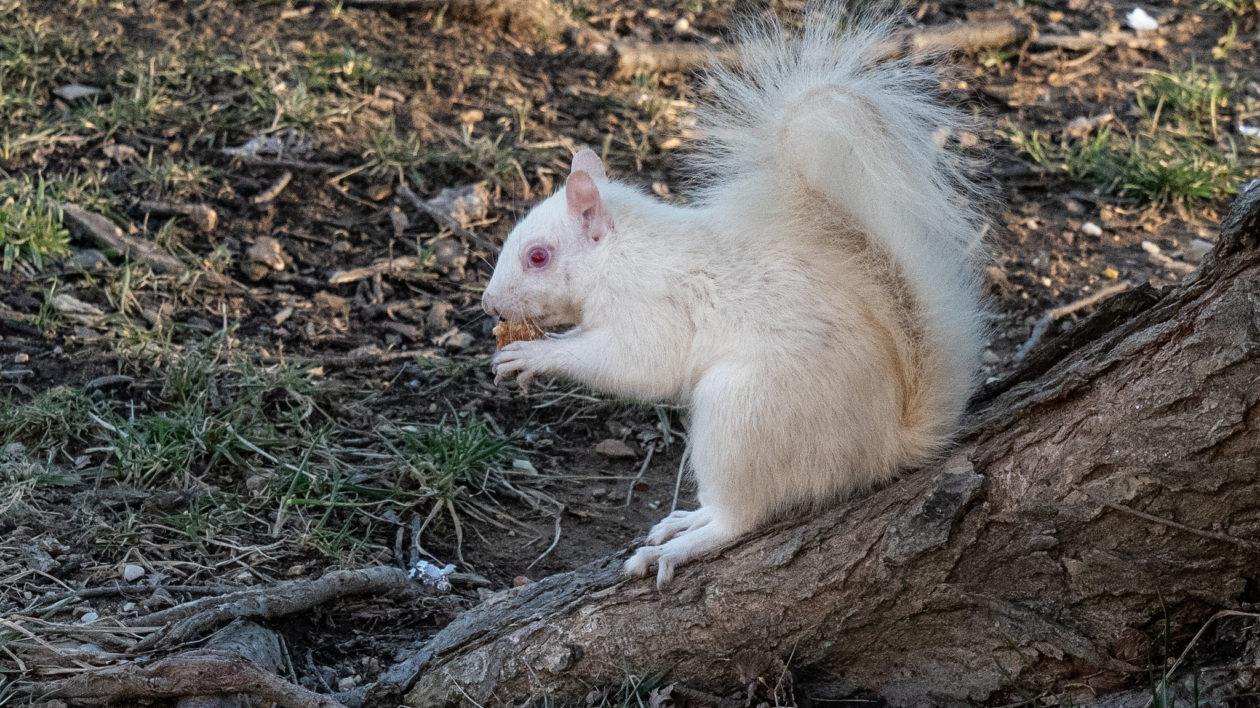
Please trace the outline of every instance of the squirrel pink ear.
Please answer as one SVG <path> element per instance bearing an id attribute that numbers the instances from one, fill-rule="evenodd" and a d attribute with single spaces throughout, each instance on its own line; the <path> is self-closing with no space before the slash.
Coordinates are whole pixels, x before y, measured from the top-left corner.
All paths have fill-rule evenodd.
<path id="1" fill-rule="evenodd" d="M 611 226 L 611 221 L 602 201 L 597 187 L 591 175 L 585 171 L 574 171 L 565 184 L 565 195 L 568 212 L 579 221 L 584 236 L 593 241 L 599 241 Z"/>
<path id="2" fill-rule="evenodd" d="M 585 172 L 591 176 L 594 180 L 601 180 L 606 179 L 606 173 L 602 161 L 594 151 L 588 148 L 584 148 L 574 155 L 571 165 L 571 173 L 581 172 Z"/>

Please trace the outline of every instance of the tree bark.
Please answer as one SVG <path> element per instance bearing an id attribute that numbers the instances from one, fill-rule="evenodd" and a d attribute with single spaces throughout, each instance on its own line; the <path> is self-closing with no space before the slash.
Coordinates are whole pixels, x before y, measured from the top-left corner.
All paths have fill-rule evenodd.
<path id="1" fill-rule="evenodd" d="M 1000 700 L 1024 691 L 1111 692 L 1146 680 L 1153 642 L 1166 627 L 1183 641 L 1215 611 L 1256 597 L 1260 565 L 1260 187 L 1238 199 L 1213 253 L 1188 283 L 1160 295 L 1147 288 L 1123 294 L 1086 324 L 1030 353 L 1022 374 L 982 393 L 961 443 L 944 462 L 812 517 L 779 524 L 678 572 L 672 589 L 660 595 L 648 580 L 626 581 L 619 575 L 620 558 L 611 558 L 507 592 L 464 614 L 376 688 L 376 697 L 404 689 L 406 706 L 518 704 L 528 696 L 579 699 L 593 686 L 617 685 L 627 675 L 660 672 L 692 688 L 723 693 L 736 683 L 731 669 L 748 649 L 778 655 L 800 676 L 825 674 L 851 689 L 873 692 L 896 706 Z"/>

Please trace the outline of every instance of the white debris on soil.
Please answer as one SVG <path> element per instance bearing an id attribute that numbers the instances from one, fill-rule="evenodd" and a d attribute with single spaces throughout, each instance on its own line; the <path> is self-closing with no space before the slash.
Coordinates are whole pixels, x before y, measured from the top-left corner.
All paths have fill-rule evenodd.
<path id="1" fill-rule="evenodd" d="M 427 560 L 418 560 L 409 572 L 409 577 L 418 580 L 427 585 L 431 585 L 440 592 L 448 592 L 452 589 L 448 576 L 457 570 L 453 563 L 440 568 Z"/>
<path id="2" fill-rule="evenodd" d="M 1159 26 L 1158 21 L 1147 13 L 1142 7 L 1135 7 L 1131 12 L 1126 15 L 1126 21 L 1129 27 L 1138 32 L 1158 30 Z"/>

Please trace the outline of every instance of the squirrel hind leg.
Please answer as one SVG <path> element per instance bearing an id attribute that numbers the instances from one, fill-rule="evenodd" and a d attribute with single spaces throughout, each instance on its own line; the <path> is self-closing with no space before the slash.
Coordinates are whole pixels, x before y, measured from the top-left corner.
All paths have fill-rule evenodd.
<path id="1" fill-rule="evenodd" d="M 664 544 L 642 546 L 625 562 L 624 569 L 626 575 L 633 577 L 644 577 L 652 565 L 657 565 L 657 588 L 664 589 L 672 580 L 676 568 L 724 546 L 741 534 L 731 530 L 727 525 L 713 520 L 680 533 Z"/>

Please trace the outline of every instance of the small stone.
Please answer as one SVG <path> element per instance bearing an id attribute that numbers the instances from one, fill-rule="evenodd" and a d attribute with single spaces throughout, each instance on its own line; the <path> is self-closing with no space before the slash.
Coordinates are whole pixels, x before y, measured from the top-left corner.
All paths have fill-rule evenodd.
<path id="1" fill-rule="evenodd" d="M 1031 230 L 1037 230 L 1039 227 L 1037 220 L 1034 218 L 1028 218 L 1022 223 L 1025 227 Z"/>
<path id="2" fill-rule="evenodd" d="M 514 587 L 521 587 L 530 584 L 532 581 L 526 576 L 519 575 L 514 577 L 512 582 Z"/>
<path id="3" fill-rule="evenodd" d="M 1189 263 L 1175 259 L 1168 259 L 1168 262 L 1163 264 L 1164 268 L 1184 275 L 1188 275 L 1196 270 L 1195 266 Z"/>
<path id="4" fill-rule="evenodd" d="M 595 446 L 595 452 L 611 459 L 627 459 L 636 457 L 636 452 L 628 445 L 623 441 L 610 438 L 602 441 Z"/>
<path id="5" fill-rule="evenodd" d="M 123 566 L 122 576 L 126 582 L 133 582 L 142 577 L 145 573 L 145 568 L 136 564 L 127 564 Z"/>
<path id="6" fill-rule="evenodd" d="M 440 273 L 447 276 L 453 281 L 457 282 L 463 280 L 465 268 L 469 259 L 467 246 L 461 240 L 450 238 L 443 238 L 436 241 L 433 246 L 434 268 Z"/>
<path id="7" fill-rule="evenodd" d="M 129 162 L 138 158 L 138 152 L 131 146 L 124 144 L 113 144 L 101 148 L 102 153 L 107 157 L 117 163 Z"/>
<path id="8" fill-rule="evenodd" d="M 474 343 L 475 339 L 471 334 L 454 328 L 453 330 L 439 337 L 436 343 L 444 347 L 450 352 L 458 352 L 467 349 Z"/>
<path id="9" fill-rule="evenodd" d="M 15 364 L 24 364 L 28 362 L 30 358 L 28 353 L 20 352 L 14 355 L 13 360 Z"/>
<path id="10" fill-rule="evenodd" d="M 361 680 L 361 676 L 356 675 L 345 677 L 340 679 L 337 683 L 340 691 L 347 691 L 358 686 Z"/>
<path id="11" fill-rule="evenodd" d="M 472 223 L 484 219 L 488 212 L 490 197 L 488 189 L 482 182 L 449 188 L 444 188 L 434 197 L 426 201 L 426 205 L 434 210 L 444 214 L 465 228 L 469 227 Z"/>
<path id="12" fill-rule="evenodd" d="M 101 93 L 101 89 L 77 83 L 72 83 L 53 89 L 53 94 L 62 99 L 68 101 L 72 101 Z"/>
<path id="13" fill-rule="evenodd" d="M 135 602 L 127 602 L 122 605 L 122 611 L 130 613 L 135 611 L 137 606 Z"/>
<path id="14" fill-rule="evenodd" d="M 990 349 L 987 349 L 983 352 L 982 359 L 985 364 L 994 365 L 1001 362 L 1001 357 Z"/>
<path id="15" fill-rule="evenodd" d="M 110 264 L 108 259 L 101 251 L 94 249 L 85 249 L 74 252 L 70 260 L 70 264 L 75 268 L 87 271 L 101 270 Z"/>
<path id="16" fill-rule="evenodd" d="M 251 261 L 262 264 L 275 271 L 282 271 L 285 267 L 284 249 L 277 239 L 267 236 L 257 238 L 255 242 L 247 251 L 247 255 Z"/>
<path id="17" fill-rule="evenodd" d="M 1208 241 L 1196 238 L 1192 240 L 1183 253 L 1183 258 L 1188 261 L 1194 263 L 1200 263 L 1203 257 L 1214 248 L 1214 244 Z"/>
<path id="18" fill-rule="evenodd" d="M 1148 261 L 1154 265 L 1165 266 L 1172 262 L 1172 259 L 1162 253 L 1156 252 L 1148 253 Z"/>
<path id="19" fill-rule="evenodd" d="M 1068 198 L 1064 200 L 1064 206 L 1067 211 L 1072 214 L 1077 215 L 1084 213 L 1084 206 L 1077 200 Z"/>
<path id="20" fill-rule="evenodd" d="M 1102 228 L 1094 222 L 1085 222 L 1081 227 L 1081 232 L 1092 237 L 1098 237 L 1102 236 L 1103 232 Z"/>
<path id="21" fill-rule="evenodd" d="M 266 488 L 270 482 L 271 476 L 267 474 L 255 474 L 247 478 L 245 482 L 247 489 L 252 492 L 258 492 Z"/>
<path id="22" fill-rule="evenodd" d="M 90 624 L 96 621 L 99 617 L 98 613 L 93 611 L 89 611 L 82 615 L 79 619 L 79 623 L 85 625 Z"/>
<path id="23" fill-rule="evenodd" d="M 1141 248 L 1150 255 L 1159 255 L 1161 252 L 1161 248 L 1152 242 L 1145 240 L 1141 242 Z"/>
<path id="24" fill-rule="evenodd" d="M 689 32 L 691 28 L 689 20 L 686 18 L 681 18 L 676 21 L 674 28 L 675 32 L 680 33 L 680 34 Z"/>
<path id="25" fill-rule="evenodd" d="M 1103 275 L 1107 278 L 1111 279 L 1115 279 L 1119 277 L 1119 272 L 1113 267 L 1108 266 L 1103 272 Z"/>

